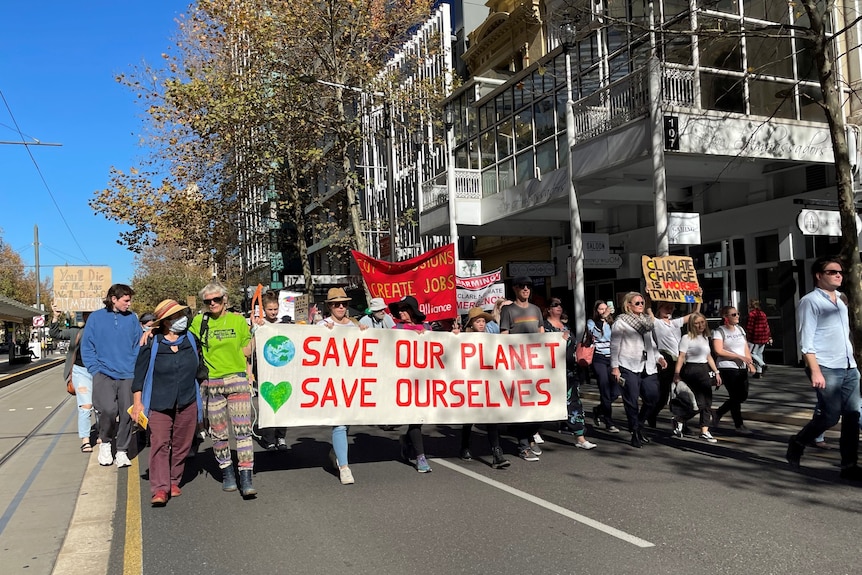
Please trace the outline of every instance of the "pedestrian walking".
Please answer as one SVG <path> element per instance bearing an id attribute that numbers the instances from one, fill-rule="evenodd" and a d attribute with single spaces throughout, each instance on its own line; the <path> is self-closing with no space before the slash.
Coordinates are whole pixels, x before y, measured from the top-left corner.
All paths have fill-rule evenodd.
<path id="1" fill-rule="evenodd" d="M 766 345 L 772 345 L 772 338 L 768 321 L 766 314 L 762 311 L 759 299 L 751 299 L 749 302 L 749 312 L 746 327 L 745 329 L 751 356 L 755 364 L 755 372 L 753 376 L 755 379 L 760 378 L 762 373 L 766 370 L 767 366 L 763 356 Z"/>
<path id="2" fill-rule="evenodd" d="M 118 468 L 131 466 L 128 454 L 132 436 L 132 421 L 127 410 L 132 404 L 131 386 L 143 331 L 137 316 L 129 310 L 134 292 L 130 286 L 123 284 L 113 284 L 109 289 L 104 300 L 105 307 L 92 313 L 88 319 L 83 332 L 80 349 L 83 362 L 93 379 L 93 404 L 96 411 L 100 441 L 98 459 L 100 465 L 109 466 L 114 462 Z M 112 452 L 112 444 L 116 449 L 116 457 Z"/>
<path id="3" fill-rule="evenodd" d="M 714 425 L 714 415 L 712 409 L 712 387 L 722 385 L 722 379 L 717 369 L 711 350 L 709 339 L 711 335 L 705 316 L 699 312 L 691 314 L 687 327 L 687 333 L 680 339 L 679 354 L 674 373 L 674 383 L 684 381 L 694 394 L 699 410 L 701 431 L 699 438 L 712 444 L 717 442 L 709 429 Z M 685 422 L 674 418 L 674 435 L 681 438 Z"/>
<path id="4" fill-rule="evenodd" d="M 59 321 L 61 311 L 53 304 L 53 320 L 49 330 L 49 336 L 55 340 L 65 340 L 69 342 L 64 368 L 64 381 L 70 378 L 75 391 L 77 410 L 77 428 L 80 441 L 81 439 L 80 452 L 88 454 L 94 450 L 91 441 L 92 428 L 91 417 L 93 411 L 92 400 L 93 381 L 92 376 L 85 367 L 80 353 L 80 341 L 86 321 L 90 315 L 89 311 L 83 313 L 82 322 L 78 325 L 71 326 L 66 329 Z"/>
<path id="5" fill-rule="evenodd" d="M 244 317 L 228 311 L 229 303 L 226 289 L 221 283 L 213 282 L 204 287 L 199 294 L 206 308 L 205 313 L 195 316 L 189 330 L 200 342 L 203 359 L 208 371 L 208 378 L 201 386 L 201 393 L 204 398 L 204 409 L 213 441 L 213 452 L 222 474 L 222 490 L 227 491 L 237 491 L 237 478 L 234 470 L 229 440 L 231 427 L 235 436 L 239 474 L 239 490 L 244 498 L 254 498 L 257 493 L 252 481 L 254 462 L 252 435 L 252 420 L 251 387 L 247 373 L 247 358 L 251 356 L 252 342 L 249 327 Z"/>
<path id="6" fill-rule="evenodd" d="M 186 457 L 191 447 L 202 412 L 202 403 L 196 375 L 198 367 L 198 355 L 197 344 L 187 331 L 189 324 L 188 307 L 168 298 L 155 307 L 155 318 L 151 326 L 154 336 L 140 350 L 136 363 L 134 380 L 132 384 L 133 400 L 131 420 L 137 422 L 143 413 L 148 419 L 147 431 L 150 439 L 148 471 L 152 505 L 156 507 L 164 506 L 169 499 L 182 495 L 180 484 L 184 472 Z"/>
<path id="7" fill-rule="evenodd" d="M 261 304 L 264 313 L 263 317 L 255 316 L 252 320 L 251 332 L 253 336 L 259 326 L 267 324 L 280 323 L 279 316 L 279 303 L 277 294 L 270 292 L 266 292 L 261 298 Z M 270 427 L 261 430 L 261 444 L 268 450 L 273 451 L 277 450 L 285 452 L 288 448 L 286 441 L 287 427 Z M 253 374 L 256 381 L 257 373 L 256 355 L 252 354 Z"/>
<path id="8" fill-rule="evenodd" d="M 858 465 L 860 406 L 860 377 L 853 351 L 847 306 L 839 289 L 843 281 L 844 269 L 842 262 L 836 257 L 821 257 L 812 262 L 811 273 L 816 288 L 800 300 L 797 309 L 797 328 L 801 351 L 806 365 L 806 372 L 817 395 L 818 403 L 811 421 L 789 440 L 786 458 L 791 466 L 798 468 L 806 445 L 842 419 L 839 446 L 841 461 L 840 478 L 862 481 L 862 469 Z"/>
<path id="9" fill-rule="evenodd" d="M 723 325 L 718 326 L 713 332 L 713 346 L 717 360 L 717 366 L 721 377 L 721 381 L 728 393 L 728 399 L 715 411 L 715 419 L 716 425 L 727 411 L 731 413 L 737 433 L 747 435 L 752 432 L 744 425 L 741 409 L 742 404 L 747 400 L 749 392 L 749 372 L 754 373 L 755 365 L 752 359 L 746 337 L 746 332 L 739 324 L 739 312 L 734 306 L 724 306 L 721 311 Z"/>
<path id="10" fill-rule="evenodd" d="M 614 421 L 612 411 L 613 402 L 621 395 L 622 391 L 616 378 L 611 376 L 611 369 L 610 360 L 611 356 L 610 345 L 612 333 L 613 317 L 611 309 L 604 300 L 597 300 L 594 305 L 592 318 L 588 319 L 586 326 L 593 338 L 594 345 L 593 362 L 592 366 L 596 376 L 600 397 L 600 403 L 593 408 L 592 414 L 594 425 L 598 428 L 603 424 L 607 432 L 617 434 L 619 430 Z"/>
<path id="11" fill-rule="evenodd" d="M 611 374 L 622 388 L 623 400 L 631 436 L 630 444 L 638 449 L 651 441 L 643 432 L 643 426 L 648 416 L 655 407 L 658 396 L 658 369 L 666 367 L 666 361 L 660 354 L 653 337 L 655 321 L 652 311 L 647 308 L 644 296 L 637 292 L 628 292 L 624 298 L 622 313 L 618 315 L 613 325 L 610 347 L 611 353 Z M 642 399 L 642 405 L 638 411 L 638 398 Z"/>
<path id="12" fill-rule="evenodd" d="M 682 329 L 691 317 L 691 313 L 678 317 L 674 317 L 675 307 L 675 302 L 658 302 L 657 307 L 657 314 L 654 332 L 656 343 L 660 352 L 666 361 L 667 366 L 659 371 L 659 397 L 654 409 L 647 419 L 651 428 L 657 428 L 657 418 L 662 409 L 667 405 L 669 401 L 675 366 L 678 358 L 679 345 L 682 335 Z M 702 304 L 698 302 L 694 306 L 692 313 L 699 312 Z"/>

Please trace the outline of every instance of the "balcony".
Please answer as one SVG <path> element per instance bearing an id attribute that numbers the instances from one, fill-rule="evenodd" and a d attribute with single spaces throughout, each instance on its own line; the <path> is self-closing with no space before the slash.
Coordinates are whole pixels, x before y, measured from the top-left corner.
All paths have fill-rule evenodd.
<path id="1" fill-rule="evenodd" d="M 422 194 L 421 211 L 426 212 L 441 206 L 448 205 L 449 195 L 445 172 L 422 185 Z M 481 182 L 479 170 L 455 169 L 455 179 L 456 201 L 462 199 L 481 199 Z"/>

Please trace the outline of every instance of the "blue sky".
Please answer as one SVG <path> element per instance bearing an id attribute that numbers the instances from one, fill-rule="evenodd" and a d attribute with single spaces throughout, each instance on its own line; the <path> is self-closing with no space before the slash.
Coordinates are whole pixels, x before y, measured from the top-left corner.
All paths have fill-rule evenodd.
<path id="1" fill-rule="evenodd" d="M 96 190 L 106 188 L 111 165 L 126 170 L 147 153 L 139 145 L 143 112 L 136 104 L 133 94 L 113 79 L 145 61 L 156 64 L 173 43 L 177 28 L 176 19 L 187 10 L 188 2 L 181 0 L 155 0 L 148 2 L 89 0 L 82 2 L 4 2 L 0 14 L 0 89 L 6 102 L 0 101 L 0 141 L 22 141 L 15 124 L 25 136 L 45 142 L 62 143 L 62 147 L 29 146 L 35 165 L 24 145 L 0 145 L 0 226 L 4 240 L 19 252 L 27 265 L 34 265 L 33 226 L 39 227 L 41 277 L 51 276 L 55 265 L 111 265 L 113 282 L 131 282 L 134 255 L 116 243 L 122 227 L 93 213 L 87 203 Z"/>

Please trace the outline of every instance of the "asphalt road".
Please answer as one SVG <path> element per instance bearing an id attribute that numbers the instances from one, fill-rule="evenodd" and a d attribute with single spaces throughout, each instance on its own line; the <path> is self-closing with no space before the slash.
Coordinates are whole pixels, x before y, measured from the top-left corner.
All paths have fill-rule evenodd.
<path id="1" fill-rule="evenodd" d="M 140 457 L 140 487 L 143 573 L 195 575 L 287 573 L 368 574 L 617 574 L 858 574 L 860 487 L 837 479 L 837 451 L 807 451 L 802 473 L 790 470 L 782 459 L 791 427 L 753 423 L 757 436 L 746 439 L 718 432 L 718 445 L 661 437 L 639 450 L 627 445 L 628 434 L 590 433 L 598 448 L 589 452 L 572 447 L 570 438 L 547 431 L 541 463 L 527 463 L 515 457 L 513 444 L 503 445 L 513 464 L 508 470 L 491 470 L 484 434 L 474 434 L 474 449 L 486 462 L 457 460 L 458 428 L 427 426 L 426 451 L 433 456 L 433 473 L 421 475 L 398 460 L 397 433 L 366 427 L 350 428 L 350 457 L 356 485 L 342 486 L 327 462 L 329 431 L 321 427 L 288 430 L 289 452 L 257 452 L 255 483 L 259 496 L 246 502 L 236 493 L 222 493 L 208 441 L 187 469 L 183 495 L 162 508 L 150 508 L 145 450 Z M 116 516 L 110 573 L 122 573 L 124 532 L 129 518 L 120 504 Z M 118 501 L 126 501 L 126 473 L 120 472 Z"/>

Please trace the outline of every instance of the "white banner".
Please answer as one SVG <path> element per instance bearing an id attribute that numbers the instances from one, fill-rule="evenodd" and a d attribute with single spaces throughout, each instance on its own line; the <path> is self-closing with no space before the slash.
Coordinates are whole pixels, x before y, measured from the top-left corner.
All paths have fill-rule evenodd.
<path id="1" fill-rule="evenodd" d="M 405 330 L 366 330 L 266 323 L 256 331 L 260 403 L 260 427 L 329 425 L 440 424 L 530 422 L 562 420 L 566 417 L 565 342 L 558 333 L 519 335 L 498 335 L 474 333 L 416 332 Z"/>
<path id="2" fill-rule="evenodd" d="M 501 280 L 502 267 L 496 270 L 472 277 L 456 277 L 456 285 L 458 313 L 462 315 L 467 313 L 473 307 L 480 306 L 487 311 L 493 309 L 496 300 L 505 297 L 505 287 Z"/>

